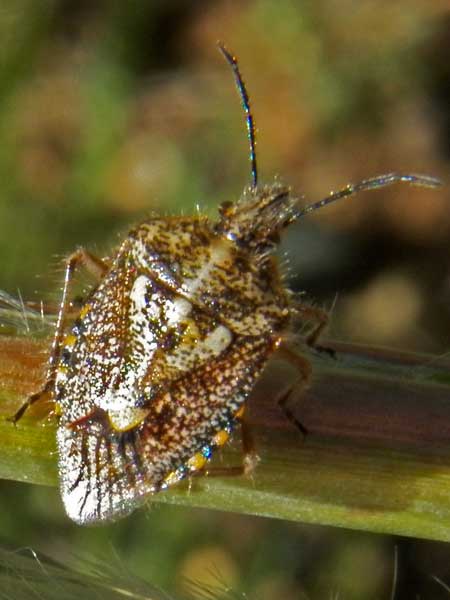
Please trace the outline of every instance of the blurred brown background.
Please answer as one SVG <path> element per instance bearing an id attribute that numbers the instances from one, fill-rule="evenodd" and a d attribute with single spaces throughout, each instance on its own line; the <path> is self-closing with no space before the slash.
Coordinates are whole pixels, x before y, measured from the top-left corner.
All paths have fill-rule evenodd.
<path id="1" fill-rule="evenodd" d="M 237 199 L 250 177 L 243 115 L 230 70 L 216 49 L 218 38 L 237 54 L 249 92 L 258 129 L 258 156 L 261 181 L 271 182 L 275 175 L 292 186 L 304 203 L 315 201 L 349 182 L 391 171 L 428 173 L 448 180 L 450 155 L 450 12 L 448 2 L 419 0 L 392 2 L 369 0 L 272 1 L 150 2 L 95 2 L 10 0 L 0 6 L 0 224 L 1 288 L 30 300 L 56 301 L 61 280 L 61 258 L 79 244 L 106 255 L 131 225 L 150 214 L 190 214 L 199 209 L 213 216 L 220 201 Z M 414 541 L 155 505 L 151 511 L 141 511 L 119 524 L 99 529 L 80 529 L 69 523 L 62 513 L 57 491 L 16 485 L 2 482 L 0 534 L 17 546 L 30 545 L 69 561 L 72 553 L 106 556 L 114 549 L 130 569 L 171 590 L 183 590 L 183 575 L 199 579 L 207 572 L 216 572 L 235 589 L 258 599 L 330 598 L 363 599 L 390 597 L 395 545 L 399 547 L 399 580 L 396 599 L 448 597 L 430 576 L 437 575 L 450 584 L 450 553 L 447 545 Z M 349 199 L 316 213 L 289 229 L 280 251 L 290 285 L 325 308 L 334 307 L 329 337 L 443 354 L 450 350 L 450 201 L 448 187 L 435 191 L 401 185 Z"/>

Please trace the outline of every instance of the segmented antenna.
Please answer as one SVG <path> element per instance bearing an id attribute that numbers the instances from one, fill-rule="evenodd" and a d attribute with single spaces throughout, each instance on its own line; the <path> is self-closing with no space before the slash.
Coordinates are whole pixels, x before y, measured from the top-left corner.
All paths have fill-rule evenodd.
<path id="1" fill-rule="evenodd" d="M 333 203 L 342 198 L 362 191 L 381 188 L 400 182 L 405 182 L 416 186 L 434 188 L 442 186 L 442 182 L 436 178 L 424 175 L 391 173 L 363 180 L 355 184 L 349 184 L 341 190 L 335 192 L 331 192 L 328 196 L 319 201 L 298 210 L 294 218 L 297 219 L 307 214 L 323 207 L 329 204 Z"/>
<path id="2" fill-rule="evenodd" d="M 256 156 L 256 142 L 255 127 L 248 94 L 245 84 L 241 75 L 236 57 L 227 50 L 223 43 L 218 42 L 219 49 L 231 67 L 233 72 L 236 84 L 242 103 L 245 113 L 246 123 L 250 148 L 250 157 L 252 181 L 252 188 L 256 190 L 258 182 L 258 178 Z"/>

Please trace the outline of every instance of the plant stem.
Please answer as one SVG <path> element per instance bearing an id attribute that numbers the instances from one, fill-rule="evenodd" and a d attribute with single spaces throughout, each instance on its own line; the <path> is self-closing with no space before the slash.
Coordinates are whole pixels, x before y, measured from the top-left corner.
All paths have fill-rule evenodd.
<path id="1" fill-rule="evenodd" d="M 253 477 L 235 476 L 214 475 L 214 463 L 223 466 L 240 464 L 239 434 L 213 462 L 209 476 L 195 477 L 190 486 L 182 484 L 155 496 L 158 501 L 268 516 L 285 519 L 442 540 L 450 540 L 450 361 L 377 349 L 333 344 L 337 352 L 336 360 L 325 356 L 312 357 L 315 375 L 309 389 L 298 398 L 295 414 L 309 432 L 306 438 L 286 419 L 276 404 L 276 399 L 295 378 L 295 371 L 278 361 L 274 361 L 258 384 L 249 403 L 250 418 L 261 460 Z M 55 486 L 57 477 L 54 435 L 55 422 L 40 418 L 34 407 L 15 426 L 5 418 L 13 414 L 29 394 L 39 388 L 44 377 L 47 343 L 26 338 L 0 337 L 0 478 Z"/>

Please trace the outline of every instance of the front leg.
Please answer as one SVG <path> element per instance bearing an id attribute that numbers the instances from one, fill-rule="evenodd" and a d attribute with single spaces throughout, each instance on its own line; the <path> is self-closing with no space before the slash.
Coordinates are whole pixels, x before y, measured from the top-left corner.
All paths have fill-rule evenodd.
<path id="1" fill-rule="evenodd" d="M 103 260 L 90 253 L 83 248 L 79 248 L 66 259 L 65 266 L 65 273 L 63 291 L 58 313 L 58 316 L 47 369 L 46 380 L 41 390 L 29 396 L 14 415 L 10 419 L 15 425 L 32 404 L 42 400 L 47 400 L 52 393 L 54 385 L 56 373 L 60 355 L 60 349 L 63 338 L 67 315 L 71 313 L 71 304 L 69 298 L 70 291 L 75 273 L 78 268 L 83 267 L 96 278 L 100 280 L 106 273 L 108 266 Z"/>
<path id="2" fill-rule="evenodd" d="M 333 350 L 318 344 L 319 339 L 329 322 L 329 314 L 325 311 L 323 309 L 300 302 L 296 302 L 293 308 L 294 318 L 296 317 L 304 321 L 309 321 L 315 323 L 315 325 L 310 334 L 306 337 L 305 342 L 307 346 L 319 352 L 325 352 L 333 356 L 335 354 Z"/>
<path id="3" fill-rule="evenodd" d="M 308 432 L 306 428 L 295 415 L 290 406 L 292 399 L 296 397 L 306 389 L 310 384 L 312 373 L 312 368 L 310 362 L 295 350 L 286 345 L 281 345 L 278 351 L 279 355 L 296 368 L 298 375 L 296 379 L 277 400 L 278 405 L 288 420 L 306 437 Z"/>

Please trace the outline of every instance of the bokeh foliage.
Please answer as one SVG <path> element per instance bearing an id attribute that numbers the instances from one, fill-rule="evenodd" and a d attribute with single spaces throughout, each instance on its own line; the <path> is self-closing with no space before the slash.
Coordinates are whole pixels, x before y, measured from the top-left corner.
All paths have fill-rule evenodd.
<path id="1" fill-rule="evenodd" d="M 201 210 L 213 215 L 219 201 L 237 198 L 249 178 L 243 117 L 229 71 L 215 48 L 216 39 L 221 39 L 239 56 L 259 128 L 258 153 L 262 180 L 270 181 L 275 173 L 312 201 L 352 180 L 392 170 L 431 173 L 445 178 L 449 171 L 449 13 L 445 3 L 417 0 L 394 2 L 335 0 L 276 3 L 270 0 L 191 2 L 98 2 L 9 0 L 0 6 L 0 136 L 0 223 L 1 288 L 30 300 L 56 302 L 61 278 L 60 259 L 79 244 L 106 255 L 130 224 L 153 212 L 168 214 Z M 260 598 L 330 597 L 334 591 L 346 598 L 387 597 L 393 569 L 393 540 L 166 506 L 135 514 L 125 522 L 102 529 L 80 530 L 65 520 L 56 491 L 8 483 L 1 484 L 1 533 L 19 546 L 30 545 L 62 557 L 85 552 L 105 556 L 113 547 L 137 572 L 164 586 L 180 587 L 182 574 L 198 577 L 215 566 L 226 580 Z M 338 293 L 331 332 L 340 337 L 437 352 L 448 351 L 450 324 L 450 217 L 448 191 L 433 192 L 399 187 L 349 200 L 291 228 L 283 247 L 290 256 L 290 284 L 329 308 Z M 411 573 L 413 582 L 399 582 L 404 598 L 427 593 L 428 576 L 413 578 L 419 572 L 449 578 L 448 551 L 439 544 L 400 542 L 400 573 Z"/>

